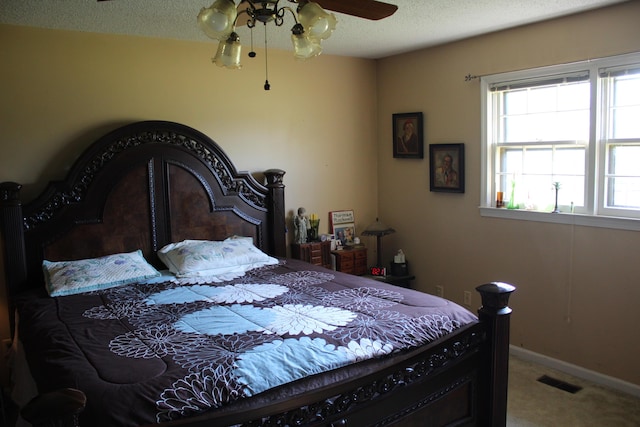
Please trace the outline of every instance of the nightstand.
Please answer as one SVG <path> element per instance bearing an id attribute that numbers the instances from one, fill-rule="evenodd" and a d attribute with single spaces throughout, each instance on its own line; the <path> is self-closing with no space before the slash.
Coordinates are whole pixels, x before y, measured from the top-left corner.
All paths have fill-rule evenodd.
<path id="1" fill-rule="evenodd" d="M 291 246 L 291 252 L 292 258 L 302 260 L 310 263 L 314 265 L 322 266 L 326 268 L 331 268 L 331 244 L 329 240 L 324 242 L 312 242 L 299 244 L 294 242 Z"/>
<path id="2" fill-rule="evenodd" d="M 396 276 L 392 275 L 380 276 L 375 276 L 367 275 L 366 277 L 379 281 L 406 288 L 411 288 L 410 282 L 415 279 L 415 275 L 410 275 Z"/>
<path id="3" fill-rule="evenodd" d="M 330 252 L 336 257 L 336 270 L 345 273 L 357 275 L 363 275 L 368 272 L 367 261 L 367 251 L 366 247 L 348 248 L 332 251 Z"/>

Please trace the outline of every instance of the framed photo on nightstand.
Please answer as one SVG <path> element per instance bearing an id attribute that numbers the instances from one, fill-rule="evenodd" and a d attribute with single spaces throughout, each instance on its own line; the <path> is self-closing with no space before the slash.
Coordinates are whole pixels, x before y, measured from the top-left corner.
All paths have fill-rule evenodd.
<path id="1" fill-rule="evenodd" d="M 356 235 L 354 211 L 352 210 L 343 210 L 339 211 L 333 211 L 329 212 L 329 228 L 337 241 L 339 239 L 342 245 L 352 244 L 353 240 Z"/>
<path id="2" fill-rule="evenodd" d="M 339 240 L 343 245 L 350 245 L 354 244 L 355 230 L 355 223 L 346 223 L 344 224 L 337 224 L 333 226 L 333 234 L 335 235 L 335 239 Z"/>

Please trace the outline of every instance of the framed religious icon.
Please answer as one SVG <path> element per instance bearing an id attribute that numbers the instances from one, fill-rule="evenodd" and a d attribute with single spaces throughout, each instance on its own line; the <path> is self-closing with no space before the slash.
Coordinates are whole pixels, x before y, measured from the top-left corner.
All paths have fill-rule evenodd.
<path id="1" fill-rule="evenodd" d="M 416 112 L 412 113 L 403 113 L 393 114 L 393 158 L 416 158 L 421 159 L 424 157 L 423 132 L 423 116 L 422 112 Z"/>
<path id="2" fill-rule="evenodd" d="M 454 144 L 429 144 L 430 170 L 430 191 L 435 192 L 443 192 L 464 193 L 465 188 L 464 183 L 464 144 L 460 143 Z"/>

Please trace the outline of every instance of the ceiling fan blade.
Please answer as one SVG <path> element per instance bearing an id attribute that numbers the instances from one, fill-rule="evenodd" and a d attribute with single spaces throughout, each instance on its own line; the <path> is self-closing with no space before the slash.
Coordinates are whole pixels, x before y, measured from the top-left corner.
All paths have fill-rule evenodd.
<path id="1" fill-rule="evenodd" d="M 395 13 L 398 8 L 397 5 L 382 2 L 374 0 L 315 0 L 322 8 L 333 11 L 371 20 L 379 20 L 388 17 Z"/>
<path id="2" fill-rule="evenodd" d="M 336 12 L 371 20 L 379 20 L 390 16 L 395 13 L 399 6 L 383 2 L 375 0 L 315 0 L 322 8 Z M 248 19 L 246 14 L 242 14 L 238 19 L 237 26 L 245 25 Z M 239 11 L 247 8 L 247 4 L 242 0 L 238 7 Z M 297 4 L 299 0 L 289 0 Z M 97 0 L 98 2 L 111 0 Z"/>
<path id="3" fill-rule="evenodd" d="M 249 19 L 249 15 L 246 13 L 241 13 L 241 12 L 246 10 L 249 6 L 247 2 L 241 1 L 237 6 L 238 15 L 235 26 L 237 27 L 246 25 Z"/>

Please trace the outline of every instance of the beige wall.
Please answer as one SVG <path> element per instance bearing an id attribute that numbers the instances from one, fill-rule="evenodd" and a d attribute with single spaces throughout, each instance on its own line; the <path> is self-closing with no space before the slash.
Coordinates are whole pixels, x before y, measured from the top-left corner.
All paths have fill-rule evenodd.
<path id="1" fill-rule="evenodd" d="M 632 2 L 610 8 L 493 34 L 439 47 L 388 58 L 379 62 L 378 74 L 379 130 L 379 197 L 381 219 L 398 231 L 384 239 L 388 259 L 399 246 L 405 252 L 419 289 L 434 293 L 436 284 L 445 286 L 445 297 L 463 303 L 463 292 L 488 281 L 507 281 L 519 287 L 512 298 L 513 318 L 511 337 L 512 344 L 640 385 L 640 344 L 636 327 L 640 322 L 640 264 L 639 260 L 640 233 L 636 232 L 480 217 L 480 86 L 478 80 L 465 81 L 465 75 L 483 75 L 640 51 L 640 2 Z M 392 159 L 390 146 L 392 138 L 392 113 L 422 111 L 425 116 L 425 153 L 430 143 L 466 143 L 466 192 L 462 194 L 434 193 L 429 191 L 428 160 Z M 473 307 L 481 303 L 474 291 Z"/>
<path id="2" fill-rule="evenodd" d="M 62 179 L 79 153 L 99 136 L 120 124 L 138 120 L 155 119 L 181 122 L 203 132 L 219 144 L 241 171 L 258 172 L 270 168 L 285 169 L 287 213 L 304 205 L 309 214 L 316 213 L 321 217 L 320 232 L 327 232 L 328 211 L 347 209 L 355 210 L 357 228 L 363 228 L 375 220 L 377 205 L 376 69 L 374 61 L 322 55 L 307 62 L 296 62 L 290 52 L 269 51 L 269 75 L 272 91 L 264 92 L 264 60 L 245 60 L 242 71 L 221 70 L 210 62 L 215 44 L 92 34 L 0 25 L 2 64 L 0 69 L 0 181 L 12 180 L 23 184 L 25 201 L 31 199 L 52 179 Z M 6 314 L 0 309 L 0 339 L 9 336 Z"/>
<path id="3" fill-rule="evenodd" d="M 261 62 L 247 62 L 240 73 L 219 69 L 209 63 L 213 48 L 211 44 L 30 29 L 0 25 L 3 59 L 0 75 L 0 179 L 25 183 L 25 194 L 31 198 L 51 179 L 61 179 L 73 160 L 93 139 L 120 123 L 144 119 L 162 119 L 181 122 L 206 133 L 218 142 L 240 169 L 254 172 L 274 167 L 286 170 L 288 212 L 301 205 L 325 218 L 328 210 L 355 209 L 358 229 L 365 227 L 378 215 L 398 233 L 384 237 L 385 259 L 402 247 L 417 278 L 413 285 L 428 292 L 443 284 L 446 297 L 462 303 L 462 293 L 488 281 L 503 280 L 519 286 L 511 301 L 514 309 L 511 343 L 640 385 L 640 346 L 634 326 L 640 322 L 639 261 L 640 233 L 479 217 L 478 205 L 480 198 L 480 108 L 478 80 L 466 82 L 463 76 L 487 74 L 636 51 L 640 51 L 640 3 L 634 2 L 599 11 L 477 38 L 375 62 L 322 55 L 308 63 L 295 63 L 288 53 L 269 52 L 271 92 L 263 92 L 264 71 Z M 429 143 L 465 142 L 466 154 L 466 193 L 460 194 L 429 193 L 428 160 L 393 160 L 391 153 L 391 114 L 422 110 L 426 120 L 426 153 Z M 374 240 L 366 238 L 371 258 Z M 474 292 L 473 307 L 480 305 Z"/>

